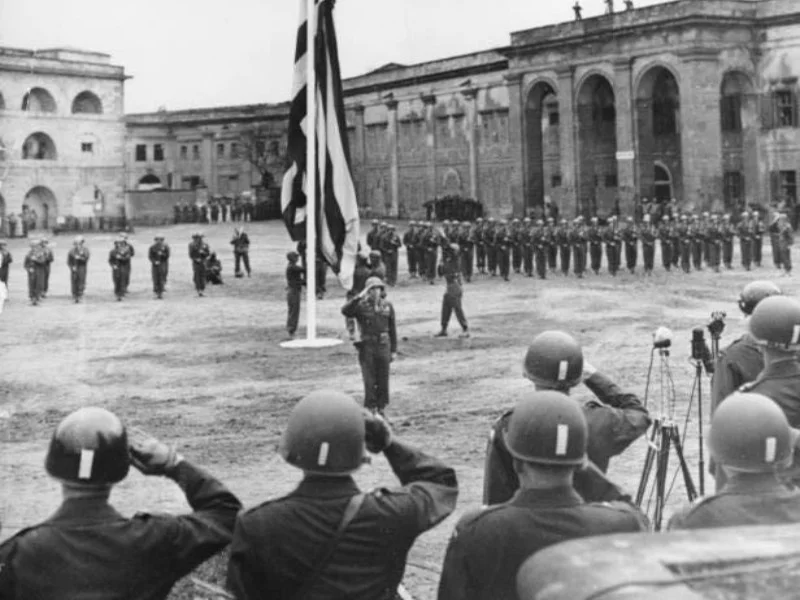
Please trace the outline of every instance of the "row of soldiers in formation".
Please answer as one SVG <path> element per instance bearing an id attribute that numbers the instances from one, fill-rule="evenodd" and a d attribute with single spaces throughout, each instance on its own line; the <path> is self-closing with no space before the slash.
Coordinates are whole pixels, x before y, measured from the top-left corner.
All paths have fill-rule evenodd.
<path id="1" fill-rule="evenodd" d="M 174 224 L 185 223 L 221 223 L 230 221 L 237 222 L 249 222 L 253 220 L 255 205 L 251 199 L 219 199 L 213 198 L 208 203 L 200 204 L 184 202 L 173 206 Z"/>
<path id="2" fill-rule="evenodd" d="M 35 306 L 48 294 L 51 266 L 55 258 L 48 239 L 43 238 L 31 240 L 30 249 L 24 260 L 24 267 L 28 276 L 28 290 L 31 304 Z M 222 263 L 204 240 L 202 232 L 195 232 L 188 248 L 189 257 L 192 261 L 194 286 L 199 296 L 203 296 L 207 283 L 222 285 Z M 120 301 L 127 295 L 130 282 L 131 262 L 135 255 L 135 248 L 128 240 L 128 235 L 123 233 L 114 241 L 114 245 L 109 253 L 108 262 L 111 267 L 115 298 Z M 87 267 L 91 254 L 82 236 L 74 238 L 73 245 L 67 255 L 67 264 L 70 270 L 71 294 L 76 304 L 83 299 L 86 285 Z M 162 299 L 166 286 L 169 268 L 170 248 L 163 236 L 157 235 L 148 250 L 154 294 L 157 299 Z M 236 278 L 243 277 L 240 265 L 244 265 L 248 278 L 251 273 L 249 261 L 249 238 L 242 228 L 238 228 L 231 242 L 234 247 Z M 0 281 L 7 287 L 10 267 L 13 257 L 6 247 L 6 243 L 0 239 Z"/>
<path id="3" fill-rule="evenodd" d="M 394 225 L 373 221 L 366 243 L 380 254 L 387 271 L 387 284 L 396 283 L 400 248 L 405 245 L 410 276 L 434 283 L 439 246 L 459 245 L 463 275 L 466 281 L 471 281 L 474 266 L 482 274 L 499 275 L 508 281 L 511 271 L 545 279 L 548 271 L 556 272 L 560 257 L 560 271 L 567 276 L 572 262 L 575 275 L 582 277 L 588 267 L 597 275 L 602 267 L 604 249 L 608 271 L 614 276 L 621 269 L 624 249 L 625 267 L 633 274 L 637 267 L 640 241 L 645 275 L 651 275 L 654 267 L 656 245 L 660 246 L 663 269 L 679 268 L 686 272 L 703 269 L 703 264 L 719 273 L 721 266 L 733 269 L 734 239 L 738 237 L 741 263 L 746 270 L 762 265 L 763 236 L 769 233 L 774 264 L 788 273 L 791 269 L 790 247 L 793 243 L 793 231 L 785 214 L 774 214 L 768 226 L 757 212 L 743 212 L 739 224 L 733 225 L 730 215 L 700 214 L 684 214 L 675 219 L 664 216 L 657 227 L 646 214 L 640 226 L 631 217 L 621 220 L 612 215 L 604 225 L 595 216 L 587 223 L 582 215 L 570 221 L 563 219 L 557 224 L 552 217 L 545 220 L 479 218 L 474 222 L 443 221 L 441 229 L 430 222 L 410 222 L 401 239 Z"/>

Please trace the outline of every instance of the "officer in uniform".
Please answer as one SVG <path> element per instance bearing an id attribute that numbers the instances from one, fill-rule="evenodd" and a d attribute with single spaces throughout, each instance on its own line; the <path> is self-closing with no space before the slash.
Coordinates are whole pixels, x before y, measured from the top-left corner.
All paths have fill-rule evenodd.
<path id="1" fill-rule="evenodd" d="M 192 262 L 193 276 L 194 285 L 199 297 L 202 297 L 206 284 L 206 262 L 211 252 L 209 246 L 203 240 L 203 233 L 197 232 L 192 235 L 192 242 L 189 244 L 188 249 L 189 256 Z"/>
<path id="2" fill-rule="evenodd" d="M 0 282 L 7 287 L 8 283 L 9 268 L 11 263 L 13 262 L 13 257 L 7 249 L 7 244 L 4 240 L 0 240 Z"/>
<path id="3" fill-rule="evenodd" d="M 750 219 L 750 214 L 746 211 L 741 214 L 741 220 L 737 228 L 737 232 L 740 244 L 741 262 L 746 271 L 751 271 L 753 238 L 753 223 Z"/>
<path id="4" fill-rule="evenodd" d="M 353 399 L 340 392 L 321 390 L 307 395 L 292 410 L 280 444 L 280 455 L 291 465 L 303 471 L 303 478 L 295 490 L 282 498 L 266 502 L 240 515 L 237 521 L 228 564 L 227 585 L 239 600 L 270 598 L 349 598 L 394 599 L 403 576 L 408 553 L 418 536 L 438 524 L 454 510 L 458 493 L 455 471 L 440 461 L 397 439 L 383 419 L 375 415 L 366 415 Z M 361 492 L 352 476 L 365 462 L 365 446 L 371 453 L 384 455 L 402 485 L 381 487 L 369 492 Z"/>
<path id="5" fill-rule="evenodd" d="M 588 232 L 591 269 L 598 276 L 602 261 L 603 237 L 603 232 L 598 223 L 598 217 L 591 217 L 591 225 Z"/>
<path id="6" fill-rule="evenodd" d="M 416 222 L 412 220 L 408 223 L 408 228 L 404 234 L 402 240 L 402 244 L 406 247 L 407 260 L 407 264 L 410 276 L 412 279 L 417 277 L 417 258 L 416 235 Z"/>
<path id="7" fill-rule="evenodd" d="M 772 253 L 773 262 L 776 269 L 782 269 L 782 256 L 780 250 L 779 235 L 778 228 L 779 214 L 776 213 L 773 217 L 769 227 L 769 231 Z"/>
<path id="8" fill-rule="evenodd" d="M 433 228 L 431 224 L 428 224 L 426 234 L 424 240 L 425 249 L 427 278 L 430 284 L 433 285 L 435 281 L 437 269 L 438 252 L 440 241 L 440 236 Z"/>
<path id="9" fill-rule="evenodd" d="M 556 231 L 555 242 L 559 248 L 561 272 L 563 276 L 567 276 L 569 272 L 571 254 L 570 233 L 566 219 L 561 219 L 560 224 Z"/>
<path id="10" fill-rule="evenodd" d="M 486 249 L 488 268 L 489 273 L 494 278 L 497 274 L 497 249 L 495 243 L 496 226 L 494 217 L 489 217 L 484 232 L 484 244 Z"/>
<path id="11" fill-rule="evenodd" d="M 753 261 L 756 267 L 760 267 L 762 260 L 763 236 L 765 232 L 765 227 L 763 222 L 761 219 L 761 213 L 758 211 L 754 211 L 753 238 Z"/>
<path id="12" fill-rule="evenodd" d="M 778 476 L 792 465 L 800 431 L 791 428 L 784 413 L 776 403 L 763 395 L 752 393 L 734 393 L 712 416 L 708 442 L 712 458 L 726 472 L 728 479 L 724 487 L 712 496 L 703 498 L 688 506 L 672 517 L 669 524 L 670 530 L 800 523 L 800 489 L 787 487 Z"/>
<path id="13" fill-rule="evenodd" d="M 470 284 L 473 272 L 474 254 L 475 235 L 469 222 L 465 221 L 461 223 L 460 230 L 458 234 L 457 243 L 460 249 L 461 271 L 466 282 Z"/>
<path id="14" fill-rule="evenodd" d="M 70 414 L 58 425 L 51 440 L 45 463 L 48 474 L 61 482 L 63 502 L 54 515 L 39 525 L 23 530 L 0 546 L 0 597 L 51 600 L 67 598 L 118 598 L 139 599 L 166 598 L 176 582 L 229 544 L 241 503 L 224 485 L 205 471 L 184 459 L 174 448 L 138 431 L 129 439 L 126 429 L 117 417 L 104 409 L 87 407 Z M 127 476 L 131 464 L 145 475 L 166 477 L 179 484 L 193 513 L 180 516 L 138 513 L 130 519 L 116 511 L 108 502 L 113 486 Z"/>
<path id="15" fill-rule="evenodd" d="M 651 221 L 651 216 L 646 213 L 643 217 L 644 225 L 640 233 L 642 244 L 643 256 L 644 272 L 646 276 L 652 276 L 654 261 L 656 240 L 658 239 L 658 233 Z"/>
<path id="16" fill-rule="evenodd" d="M 235 228 L 234 235 L 230 243 L 234 247 L 235 267 L 235 277 L 240 279 L 243 275 L 241 269 L 242 262 L 249 278 L 251 275 L 251 271 L 249 259 L 249 250 L 250 242 L 249 237 L 245 232 L 243 227 Z"/>
<path id="17" fill-rule="evenodd" d="M 651 423 L 648 411 L 634 394 L 625 392 L 609 379 L 583 360 L 583 351 L 573 337 L 561 331 L 547 331 L 537 336 L 528 349 L 524 363 L 525 376 L 534 383 L 537 390 L 554 390 L 567 394 L 582 381 L 597 397 L 577 402 L 586 416 L 589 428 L 588 458 L 591 463 L 576 479 L 575 487 L 587 501 L 609 499 L 609 486 L 598 480 L 597 474 L 607 472 L 611 457 L 621 454 L 630 444 L 645 433 Z M 487 447 L 484 478 L 484 504 L 498 504 L 510 499 L 519 486 L 519 480 L 513 466 L 513 461 L 505 443 L 505 434 L 513 411 L 508 411 L 494 424 Z"/>
<path id="18" fill-rule="evenodd" d="M 470 337 L 468 323 L 462 307 L 463 292 L 461 282 L 459 248 L 458 244 L 451 244 L 443 253 L 443 260 L 439 270 L 446 282 L 446 290 L 443 297 L 441 313 L 441 331 L 434 337 L 447 337 L 447 328 L 453 311 L 462 329 L 461 337 Z"/>
<path id="19" fill-rule="evenodd" d="M 689 235 L 691 246 L 692 261 L 694 270 L 699 271 L 703 269 L 703 254 L 705 243 L 705 233 L 704 228 L 697 214 L 692 216 L 689 228 Z"/>
<path id="20" fill-rule="evenodd" d="M 660 225 L 658 234 L 660 242 L 662 265 L 667 272 L 671 271 L 672 263 L 672 254 L 673 250 L 672 245 L 672 229 L 669 217 L 665 214 Z"/>
<path id="21" fill-rule="evenodd" d="M 523 237 L 524 233 L 521 222 L 518 218 L 514 218 L 509 229 L 509 236 L 511 240 L 512 258 L 512 264 L 514 273 L 519 274 L 521 273 L 521 269 L 523 257 Z"/>
<path id="22" fill-rule="evenodd" d="M 495 231 L 494 244 L 497 260 L 496 260 L 500 275 L 505 281 L 509 281 L 511 252 L 513 241 L 508 232 L 507 224 L 499 222 Z"/>
<path id="23" fill-rule="evenodd" d="M 635 273 L 638 255 L 638 243 L 639 233 L 632 217 L 627 218 L 626 226 L 622 233 L 625 246 L 626 267 L 632 275 Z"/>
<path id="24" fill-rule="evenodd" d="M 376 277 L 385 282 L 387 277 L 387 270 L 385 265 L 382 261 L 380 250 L 372 250 L 369 254 L 369 261 L 368 265 L 369 269 L 369 277 Z"/>
<path id="25" fill-rule="evenodd" d="M 365 390 L 364 407 L 382 413 L 389 402 L 389 385 L 390 363 L 395 359 L 397 350 L 397 338 L 394 309 L 391 303 L 385 299 L 385 283 L 376 277 L 370 277 L 366 282 L 364 290 L 346 303 L 342 309 L 342 314 L 347 318 L 355 318 L 360 330 L 360 340 L 354 343 L 359 352 L 359 358 Z"/>
<path id="26" fill-rule="evenodd" d="M 681 259 L 680 249 L 681 245 L 680 216 L 674 208 L 670 211 L 675 214 L 671 218 L 672 226 L 670 230 L 671 236 L 671 252 L 672 266 L 677 269 Z"/>
<path id="27" fill-rule="evenodd" d="M 288 263 L 286 268 L 287 296 L 287 332 L 290 339 L 294 338 L 298 325 L 300 310 L 301 292 L 306 283 L 305 280 L 305 269 L 298 264 L 299 254 L 294 251 L 289 251 L 286 256 Z M 355 281 L 355 270 L 354 272 L 354 283 Z"/>
<path id="28" fill-rule="evenodd" d="M 114 293 L 118 301 L 121 301 L 127 291 L 125 285 L 126 278 L 125 274 L 130 272 L 130 267 L 131 257 L 129 249 L 123 243 L 121 238 L 114 242 L 114 248 L 110 251 L 108 262 L 112 269 L 112 277 L 114 288 Z"/>
<path id="29" fill-rule="evenodd" d="M 555 272 L 557 269 L 557 256 L 558 252 L 557 243 L 557 230 L 555 225 L 555 221 L 553 217 L 547 217 L 545 233 L 544 238 L 547 251 L 547 260 L 548 268 L 551 272 Z"/>
<path id="30" fill-rule="evenodd" d="M 438 600 L 491 600 L 516 598 L 516 574 L 523 562 L 540 550 L 563 541 L 597 535 L 645 531 L 649 528 L 647 519 L 637 508 L 626 502 L 587 503 L 573 487 L 573 475 L 586 461 L 589 430 L 581 407 L 557 391 L 526 391 L 516 404 L 503 435 L 520 488 L 509 502 L 469 512 L 460 519 L 449 542 L 444 561 L 438 593 Z"/>
<path id="31" fill-rule="evenodd" d="M 45 298 L 49 290 L 49 282 L 52 262 L 54 262 L 54 254 L 47 238 L 42 238 L 40 242 L 45 259 L 44 266 L 44 272 L 43 285 L 41 297 Z"/>
<path id="32" fill-rule="evenodd" d="M 154 244 L 150 246 L 148 253 L 148 257 L 151 264 L 151 276 L 153 284 L 153 290 L 157 299 L 162 299 L 166 284 L 170 254 L 170 248 L 165 242 L 165 237 L 160 235 L 154 237 Z"/>
<path id="33" fill-rule="evenodd" d="M 84 238 L 78 235 L 73 242 L 73 247 L 69 252 L 67 256 L 67 263 L 70 270 L 71 289 L 71 293 L 75 303 L 79 303 L 84 294 L 86 282 L 87 264 L 90 257 L 90 250 L 84 246 Z"/>
<path id="34" fill-rule="evenodd" d="M 733 241 L 736 231 L 734 227 L 731 223 L 729 214 L 725 214 L 720 228 L 720 234 L 722 245 L 722 261 L 726 269 L 732 269 L 733 251 Z"/>
<path id="35" fill-rule="evenodd" d="M 677 254 L 682 271 L 687 274 L 691 272 L 691 259 L 692 245 L 689 224 L 687 215 L 680 215 L 677 226 L 675 228 L 677 242 L 674 242 Z"/>
<path id="36" fill-rule="evenodd" d="M 474 238 L 476 258 L 476 264 L 479 274 L 486 274 L 486 255 L 487 257 L 485 234 L 486 225 L 482 217 L 478 217 L 476 220 L 476 225 L 474 231 Z"/>
<path id="37" fill-rule="evenodd" d="M 570 240 L 572 247 L 574 273 L 578 278 L 582 278 L 586 268 L 587 240 L 587 234 L 582 215 L 578 216 L 574 221 L 574 226 L 570 234 Z"/>
<path id="38" fill-rule="evenodd" d="M 24 267 L 28 274 L 28 285 L 29 295 L 32 305 L 37 306 L 42 297 L 44 283 L 46 256 L 43 251 L 39 240 L 32 239 L 30 243 L 30 250 L 26 256 L 24 262 Z"/>

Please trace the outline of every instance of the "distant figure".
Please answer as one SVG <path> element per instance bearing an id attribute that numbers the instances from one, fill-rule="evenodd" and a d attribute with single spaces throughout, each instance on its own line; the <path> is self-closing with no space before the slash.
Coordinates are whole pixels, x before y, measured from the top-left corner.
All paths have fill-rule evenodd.
<path id="1" fill-rule="evenodd" d="M 613 0 L 604 0 L 606 5 L 606 14 L 609 15 L 614 13 L 614 4 Z"/>
<path id="2" fill-rule="evenodd" d="M 626 11 L 629 11 L 634 9 L 633 1 L 631 0 L 624 0 L 625 7 Z"/>
<path id="3" fill-rule="evenodd" d="M 581 12 L 582 12 L 582 8 L 577 0 L 574 6 L 572 7 L 575 14 L 575 20 L 577 21 L 581 21 L 582 17 Z"/>
<path id="4" fill-rule="evenodd" d="M 242 262 L 249 278 L 251 275 L 251 271 L 249 259 L 249 249 L 250 241 L 248 236 L 244 231 L 244 227 L 239 227 L 234 230 L 234 235 L 230 243 L 234 246 L 235 268 L 235 277 L 238 278 L 244 277 L 241 268 Z"/>
<path id="5" fill-rule="evenodd" d="M 90 257 L 90 250 L 84 246 L 84 238 L 81 236 L 77 236 L 73 243 L 73 247 L 68 254 L 67 261 L 71 277 L 71 293 L 75 303 L 79 303 L 84 294 L 86 282 L 87 264 Z"/>
<path id="6" fill-rule="evenodd" d="M 215 252 L 212 251 L 206 263 L 206 278 L 207 282 L 213 285 L 222 285 L 223 282 L 221 274 L 222 270 L 222 264 Z"/>

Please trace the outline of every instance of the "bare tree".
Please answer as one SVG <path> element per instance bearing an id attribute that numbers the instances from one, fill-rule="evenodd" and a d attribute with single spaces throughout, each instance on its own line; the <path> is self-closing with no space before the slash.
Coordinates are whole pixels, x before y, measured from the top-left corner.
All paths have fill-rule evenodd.
<path id="1" fill-rule="evenodd" d="M 242 157 L 247 159 L 259 172 L 261 180 L 261 186 L 265 189 L 271 188 L 279 183 L 276 178 L 276 174 L 281 173 L 285 170 L 287 159 L 285 145 L 275 131 L 264 125 L 257 125 L 242 132 L 241 139 L 242 151 Z"/>

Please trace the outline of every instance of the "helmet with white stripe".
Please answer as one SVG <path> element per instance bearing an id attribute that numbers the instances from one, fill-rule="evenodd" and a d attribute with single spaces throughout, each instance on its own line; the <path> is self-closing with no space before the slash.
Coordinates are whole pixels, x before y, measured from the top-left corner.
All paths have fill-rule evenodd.
<path id="1" fill-rule="evenodd" d="M 765 346 L 789 352 L 800 352 L 800 301 L 790 297 L 781 295 L 774 295 L 763 299 L 758 303 L 753 311 L 749 324 L 750 332 L 757 342 Z"/>
<path id="2" fill-rule="evenodd" d="M 547 331 L 538 335 L 529 346 L 524 361 L 524 374 L 540 388 L 561 390 L 565 391 L 580 383 L 583 371 L 583 355 L 581 347 L 573 337 L 563 331 Z"/>

